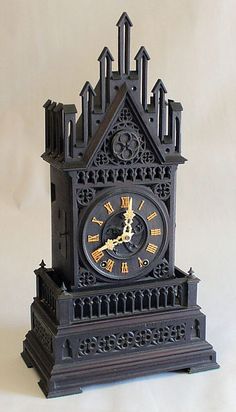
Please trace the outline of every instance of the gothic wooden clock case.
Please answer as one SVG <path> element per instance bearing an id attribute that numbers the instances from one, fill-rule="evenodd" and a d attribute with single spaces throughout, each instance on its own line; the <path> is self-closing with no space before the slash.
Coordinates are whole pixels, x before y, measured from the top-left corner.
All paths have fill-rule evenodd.
<path id="1" fill-rule="evenodd" d="M 51 179 L 52 241 L 52 268 L 47 268 L 43 260 L 36 272 L 36 296 L 31 306 L 31 329 L 26 336 L 22 355 L 27 367 L 35 367 L 40 377 L 39 385 L 47 397 L 51 397 L 81 392 L 81 387 L 89 384 L 107 382 L 163 371 L 180 370 L 194 372 L 217 368 L 215 353 L 211 345 L 205 341 L 205 317 L 196 302 L 198 280 L 191 269 L 187 274 L 174 266 L 176 169 L 186 161 L 181 155 L 181 104 L 172 100 L 166 101 L 166 88 L 160 79 L 153 86 L 151 99 L 147 102 L 147 70 L 149 55 L 142 46 L 135 57 L 136 69 L 130 70 L 130 30 L 132 23 L 124 12 L 118 22 L 118 71 L 112 71 L 113 57 L 106 46 L 98 58 L 100 66 L 100 79 L 94 90 L 88 81 L 81 92 L 82 102 L 82 114 L 76 122 L 76 109 L 74 105 L 57 104 L 49 99 L 45 104 L 45 127 L 46 131 L 44 160 L 50 163 Z"/>

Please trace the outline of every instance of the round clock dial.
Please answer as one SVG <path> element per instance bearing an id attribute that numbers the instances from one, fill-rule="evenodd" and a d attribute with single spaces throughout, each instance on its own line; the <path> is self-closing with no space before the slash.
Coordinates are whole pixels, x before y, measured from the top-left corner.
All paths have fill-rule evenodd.
<path id="1" fill-rule="evenodd" d="M 117 189 L 115 194 L 107 191 L 94 202 L 84 216 L 83 225 L 82 229 L 80 230 L 84 256 L 91 269 L 97 273 L 111 279 L 127 279 L 140 276 L 148 272 L 156 263 L 163 253 L 167 237 L 167 214 L 165 209 L 146 189 L 135 189 Z"/>

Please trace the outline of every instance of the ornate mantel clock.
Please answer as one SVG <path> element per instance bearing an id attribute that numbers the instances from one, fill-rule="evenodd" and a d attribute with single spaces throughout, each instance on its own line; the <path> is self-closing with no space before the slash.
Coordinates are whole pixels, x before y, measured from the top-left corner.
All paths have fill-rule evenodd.
<path id="1" fill-rule="evenodd" d="M 171 100 L 166 101 L 166 89 L 161 80 L 157 81 L 152 90 L 151 100 L 147 102 L 147 70 L 149 55 L 142 46 L 135 57 L 136 69 L 130 70 L 130 30 L 132 23 L 124 12 L 118 22 L 118 71 L 112 71 L 113 57 L 106 46 L 98 58 L 100 66 L 100 79 L 94 90 L 88 81 L 81 91 L 82 103 L 82 114 L 76 122 L 76 109 L 74 105 L 57 104 L 49 100 L 44 104 L 46 134 L 44 160 L 50 163 L 51 173 L 52 245 L 52 268 L 47 268 L 43 261 L 36 273 L 37 294 L 31 307 L 31 329 L 26 336 L 22 356 L 28 367 L 35 367 L 40 376 L 40 386 L 47 397 L 51 397 L 81 392 L 81 387 L 89 384 L 114 381 L 162 371 L 183 370 L 194 372 L 217 368 L 215 353 L 211 345 L 205 341 L 205 318 L 196 302 L 198 280 L 191 269 L 187 274 L 174 266 L 175 226 L 175 186 L 177 165 L 185 163 L 185 158 L 181 156 L 181 104 Z"/>

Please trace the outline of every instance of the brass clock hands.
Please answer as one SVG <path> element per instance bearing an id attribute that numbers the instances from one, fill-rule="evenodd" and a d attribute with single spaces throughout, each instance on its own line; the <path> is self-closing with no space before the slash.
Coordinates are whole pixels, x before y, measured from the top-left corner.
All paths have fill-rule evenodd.
<path id="1" fill-rule="evenodd" d="M 119 244 L 123 243 L 123 234 L 119 236 L 115 239 L 108 239 L 103 246 L 102 246 L 98 249 L 99 251 L 108 250 L 113 250 L 115 246 L 117 246 Z"/>
<path id="2" fill-rule="evenodd" d="M 125 239 L 126 237 L 126 242 L 129 242 L 131 239 L 134 233 L 132 232 L 132 228 L 133 218 L 135 217 L 135 213 L 133 212 L 132 205 L 132 198 L 131 196 L 129 203 L 127 211 L 124 213 L 125 221 L 125 225 L 123 231 L 123 235 Z"/>
<path id="3" fill-rule="evenodd" d="M 115 247 L 119 244 L 131 242 L 130 241 L 134 233 L 132 231 L 132 225 L 135 214 L 132 209 L 132 198 L 131 196 L 129 203 L 127 211 L 124 213 L 125 221 L 125 227 L 124 225 L 123 233 L 116 238 L 114 239 L 108 239 L 103 246 L 102 246 L 97 250 L 101 251 L 105 250 L 109 250 L 113 251 Z"/>

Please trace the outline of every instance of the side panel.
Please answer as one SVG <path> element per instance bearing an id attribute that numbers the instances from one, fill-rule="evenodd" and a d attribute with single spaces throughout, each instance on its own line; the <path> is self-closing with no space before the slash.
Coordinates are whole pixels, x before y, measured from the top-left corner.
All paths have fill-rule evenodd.
<path id="1" fill-rule="evenodd" d="M 71 178 L 66 173 L 51 167 L 50 171 L 51 177 L 51 202 L 52 224 L 52 266 L 58 275 L 62 277 L 64 282 L 73 283 L 74 271 L 73 242 L 73 214 L 72 193 L 71 185 L 72 186 Z"/>

